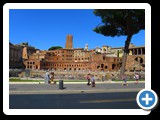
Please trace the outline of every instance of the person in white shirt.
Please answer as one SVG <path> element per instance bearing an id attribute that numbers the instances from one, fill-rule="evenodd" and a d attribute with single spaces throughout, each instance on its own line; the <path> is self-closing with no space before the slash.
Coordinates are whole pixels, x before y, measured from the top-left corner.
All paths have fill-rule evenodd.
<path id="1" fill-rule="evenodd" d="M 92 87 L 95 87 L 95 79 L 93 74 L 91 77 L 91 83 Z"/>
<path id="2" fill-rule="evenodd" d="M 49 71 L 47 71 L 46 70 L 45 79 L 44 83 L 47 84 L 49 83 L 50 78 Z"/>

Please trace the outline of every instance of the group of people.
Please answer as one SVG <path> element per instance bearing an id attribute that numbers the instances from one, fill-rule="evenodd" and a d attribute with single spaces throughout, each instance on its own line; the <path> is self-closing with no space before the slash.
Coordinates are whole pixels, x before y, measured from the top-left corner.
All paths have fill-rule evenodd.
<path id="1" fill-rule="evenodd" d="M 90 74 L 87 74 L 87 79 L 86 77 L 87 81 L 87 85 L 89 86 L 92 85 L 90 86 L 95 87 L 95 80 L 94 75 Z"/>
<path id="2" fill-rule="evenodd" d="M 95 80 L 94 75 L 90 74 L 87 74 L 87 79 L 86 77 L 87 81 L 87 85 L 89 86 L 92 85 L 90 86 L 95 87 Z M 125 86 L 129 85 L 127 83 L 127 76 L 125 74 L 121 76 L 121 77 L 123 81 L 122 85 Z M 140 75 L 137 73 L 136 72 L 134 76 L 135 82 L 135 84 L 138 84 L 139 83 Z"/>
<path id="3" fill-rule="evenodd" d="M 54 80 L 54 72 L 49 73 L 49 71 L 46 71 L 45 78 L 45 84 L 52 84 L 50 83 L 56 84 L 56 82 Z"/>
<path id="4" fill-rule="evenodd" d="M 52 84 L 50 83 L 56 84 L 56 82 L 54 80 L 54 72 L 49 73 L 49 71 L 46 71 L 45 78 L 45 84 Z M 88 86 L 92 85 L 90 86 L 95 87 L 95 80 L 94 75 L 89 73 L 89 75 L 88 73 L 86 78 L 87 80 L 87 84 Z M 124 73 L 121 77 L 121 78 L 123 81 L 122 85 L 125 86 L 129 85 L 127 83 L 127 77 Z M 134 78 L 135 80 L 135 84 L 138 84 L 139 83 L 140 75 L 137 73 L 135 73 Z"/>
<path id="5" fill-rule="evenodd" d="M 135 84 L 138 84 L 139 83 L 140 75 L 137 73 L 136 72 L 134 76 L 135 82 Z M 126 81 L 127 77 L 124 73 L 124 75 L 122 75 L 123 84 L 121 85 L 125 86 L 129 85 L 127 83 L 127 79 Z"/>

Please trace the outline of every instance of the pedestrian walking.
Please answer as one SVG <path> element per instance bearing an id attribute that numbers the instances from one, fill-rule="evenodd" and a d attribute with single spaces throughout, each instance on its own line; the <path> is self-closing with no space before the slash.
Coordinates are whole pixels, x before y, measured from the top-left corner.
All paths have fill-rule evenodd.
<path id="1" fill-rule="evenodd" d="M 87 78 L 86 76 L 87 82 L 88 87 L 90 84 L 90 76 L 91 78 L 90 74 L 87 74 Z"/>
<path id="2" fill-rule="evenodd" d="M 138 84 L 139 82 L 139 74 L 137 72 L 134 77 L 135 81 L 135 84 Z"/>
<path id="3" fill-rule="evenodd" d="M 127 82 L 126 78 L 127 79 L 126 75 L 124 74 L 122 75 L 122 79 L 123 81 L 122 86 L 128 86 Z"/>
<path id="4" fill-rule="evenodd" d="M 45 75 L 45 79 L 44 83 L 47 84 L 49 83 L 50 78 L 49 71 L 46 71 Z"/>
<path id="5" fill-rule="evenodd" d="M 91 83 L 92 87 L 95 87 L 95 79 L 93 74 L 91 78 Z"/>
<path id="6" fill-rule="evenodd" d="M 52 72 L 51 71 L 50 76 L 49 84 L 53 84 L 51 83 L 56 84 L 56 81 L 54 81 L 54 72 Z"/>

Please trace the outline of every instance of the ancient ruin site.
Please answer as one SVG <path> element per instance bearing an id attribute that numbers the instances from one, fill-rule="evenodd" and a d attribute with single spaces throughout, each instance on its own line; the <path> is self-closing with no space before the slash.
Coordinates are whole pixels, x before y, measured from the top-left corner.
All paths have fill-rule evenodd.
<path id="1" fill-rule="evenodd" d="M 54 50 L 39 50 L 32 46 L 29 46 L 28 43 L 23 43 L 14 45 L 10 43 L 9 45 L 10 49 L 9 62 L 10 69 L 17 68 L 19 68 L 18 72 L 16 75 L 18 77 L 25 77 L 26 75 L 26 71 L 29 71 L 29 77 L 43 77 L 45 73 L 46 70 L 53 71 L 54 71 L 55 75 L 55 78 L 68 79 L 85 79 L 86 75 L 90 73 L 94 74 L 96 79 L 98 80 L 102 80 L 102 79 L 106 80 L 118 77 L 122 63 L 123 51 L 124 47 L 121 47 L 113 48 L 110 46 L 104 45 L 101 47 L 95 46 L 95 49 L 89 49 L 89 45 L 88 44 L 84 45 L 84 48 L 74 48 L 73 41 L 73 35 L 69 34 L 66 37 L 66 39 L 65 48 L 58 49 Z M 129 48 L 129 53 L 127 57 L 126 68 L 126 72 L 130 78 L 131 77 L 132 77 L 135 72 L 139 72 L 144 78 L 145 64 L 145 46 L 136 46 L 132 43 L 130 43 Z M 15 76 L 13 69 L 11 73 L 10 71 L 10 76 Z"/>

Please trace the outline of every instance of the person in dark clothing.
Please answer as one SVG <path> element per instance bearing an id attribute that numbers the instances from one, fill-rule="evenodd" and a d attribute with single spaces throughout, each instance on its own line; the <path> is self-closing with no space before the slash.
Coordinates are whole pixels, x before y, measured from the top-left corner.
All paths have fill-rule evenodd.
<path id="1" fill-rule="evenodd" d="M 87 74 L 87 78 L 86 76 L 87 82 L 88 87 L 90 84 L 90 76 L 91 78 L 90 74 Z"/>

